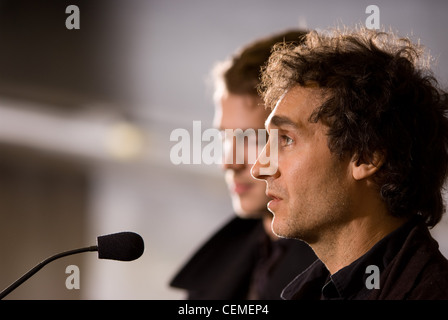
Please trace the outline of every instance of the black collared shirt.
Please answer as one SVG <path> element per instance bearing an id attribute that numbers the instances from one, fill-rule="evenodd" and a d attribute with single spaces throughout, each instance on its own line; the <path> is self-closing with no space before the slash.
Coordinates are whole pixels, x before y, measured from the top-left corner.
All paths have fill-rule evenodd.
<path id="1" fill-rule="evenodd" d="M 282 298 L 288 300 L 304 299 L 325 300 L 367 299 L 375 289 L 370 285 L 366 285 L 366 281 L 371 285 L 373 273 L 367 266 L 375 266 L 379 274 L 386 268 L 402 247 L 410 231 L 417 224 L 415 218 L 400 227 L 385 237 L 373 246 L 369 251 L 349 265 L 343 268 L 331 275 L 321 260 L 316 260 L 313 264 L 291 282 L 282 292 Z M 381 283 L 379 285 L 381 289 Z"/>
<path id="2" fill-rule="evenodd" d="M 242 219 L 238 217 L 232 217 L 232 219 L 206 241 L 174 277 L 170 284 L 173 287 L 188 290 L 188 300 L 243 300 L 248 298 L 267 299 L 271 300 L 280 299 L 280 294 L 285 286 L 298 273 L 304 270 L 317 258 L 311 248 L 306 244 L 300 241 L 289 239 L 284 239 L 271 244 L 268 240 L 261 219 Z M 248 297 L 249 289 L 255 290 L 249 293 L 257 295 Z"/>

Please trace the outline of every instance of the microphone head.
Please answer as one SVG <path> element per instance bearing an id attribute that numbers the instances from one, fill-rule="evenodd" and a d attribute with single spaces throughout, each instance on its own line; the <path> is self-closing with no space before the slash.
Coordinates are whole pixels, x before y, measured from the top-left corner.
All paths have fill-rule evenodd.
<path id="1" fill-rule="evenodd" d="M 141 236 L 135 233 L 131 232 L 121 232 L 112 234 L 100 236 L 97 238 L 98 248 L 98 259 L 109 259 L 123 261 L 131 261 L 139 258 L 143 254 L 144 250 L 144 242 Z"/>

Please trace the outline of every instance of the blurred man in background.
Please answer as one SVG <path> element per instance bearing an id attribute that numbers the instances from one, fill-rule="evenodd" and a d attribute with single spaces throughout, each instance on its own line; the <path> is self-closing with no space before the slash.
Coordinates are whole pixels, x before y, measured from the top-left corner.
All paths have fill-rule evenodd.
<path id="1" fill-rule="evenodd" d="M 224 162 L 223 167 L 233 206 L 236 215 L 199 249 L 171 282 L 171 286 L 187 290 L 189 299 L 280 299 L 281 290 L 299 273 L 309 266 L 316 258 L 313 252 L 308 245 L 300 241 L 281 239 L 274 235 L 271 229 L 272 215 L 267 208 L 267 204 L 270 199 L 265 193 L 266 183 L 253 179 L 250 173 L 252 163 L 248 162 L 249 140 L 243 146 L 239 146 L 233 138 L 229 143 L 235 157 L 238 147 L 245 147 L 244 163 L 239 163 L 233 159 Z M 227 129 L 255 130 L 264 129 L 265 120 L 269 114 L 258 94 L 257 89 L 260 79 L 261 68 L 266 64 L 273 46 L 280 42 L 298 46 L 306 32 L 301 30 L 292 30 L 258 40 L 244 47 L 229 59 L 217 65 L 213 71 L 215 83 L 215 126 L 223 131 Z"/>

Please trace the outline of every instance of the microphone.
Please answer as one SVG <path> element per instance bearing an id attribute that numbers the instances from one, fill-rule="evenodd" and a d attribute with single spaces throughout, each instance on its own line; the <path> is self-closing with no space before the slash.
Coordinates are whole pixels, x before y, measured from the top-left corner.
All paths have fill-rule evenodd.
<path id="1" fill-rule="evenodd" d="M 134 260 L 138 258 L 143 254 L 144 248 L 144 244 L 143 240 L 141 236 L 135 233 L 131 232 L 121 232 L 97 237 L 98 257 L 100 259 L 107 259 L 125 261 L 130 261 Z"/>
<path id="2" fill-rule="evenodd" d="M 132 232 L 120 232 L 118 233 L 110 234 L 97 237 L 97 245 L 67 251 L 51 256 L 38 264 L 0 293 L 0 300 L 2 299 L 45 266 L 52 261 L 66 256 L 89 251 L 98 251 L 98 259 L 106 259 L 124 261 L 132 261 L 137 259 L 144 253 L 144 242 L 141 236 Z"/>

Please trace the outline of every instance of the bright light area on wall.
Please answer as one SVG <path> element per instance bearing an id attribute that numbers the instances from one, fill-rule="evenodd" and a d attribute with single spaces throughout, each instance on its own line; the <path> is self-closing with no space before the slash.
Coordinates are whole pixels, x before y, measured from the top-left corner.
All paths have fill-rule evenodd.
<path id="1" fill-rule="evenodd" d="M 47 111 L 39 106 L 25 105 L 12 101 L 3 100 L 0 104 L 0 142 L 14 145 L 70 155 L 93 160 L 117 160 L 121 161 L 138 159 L 144 153 L 145 141 L 143 130 L 133 123 L 114 117 L 80 113 L 72 114 L 56 113 Z"/>
<path id="2" fill-rule="evenodd" d="M 125 160 L 130 159 L 134 159 L 138 158 L 143 154 L 145 139 L 144 135 L 141 129 L 134 124 L 127 122 L 122 121 L 110 124 L 108 130 L 106 145 L 108 151 L 111 156 L 117 159 L 121 159 Z"/>

